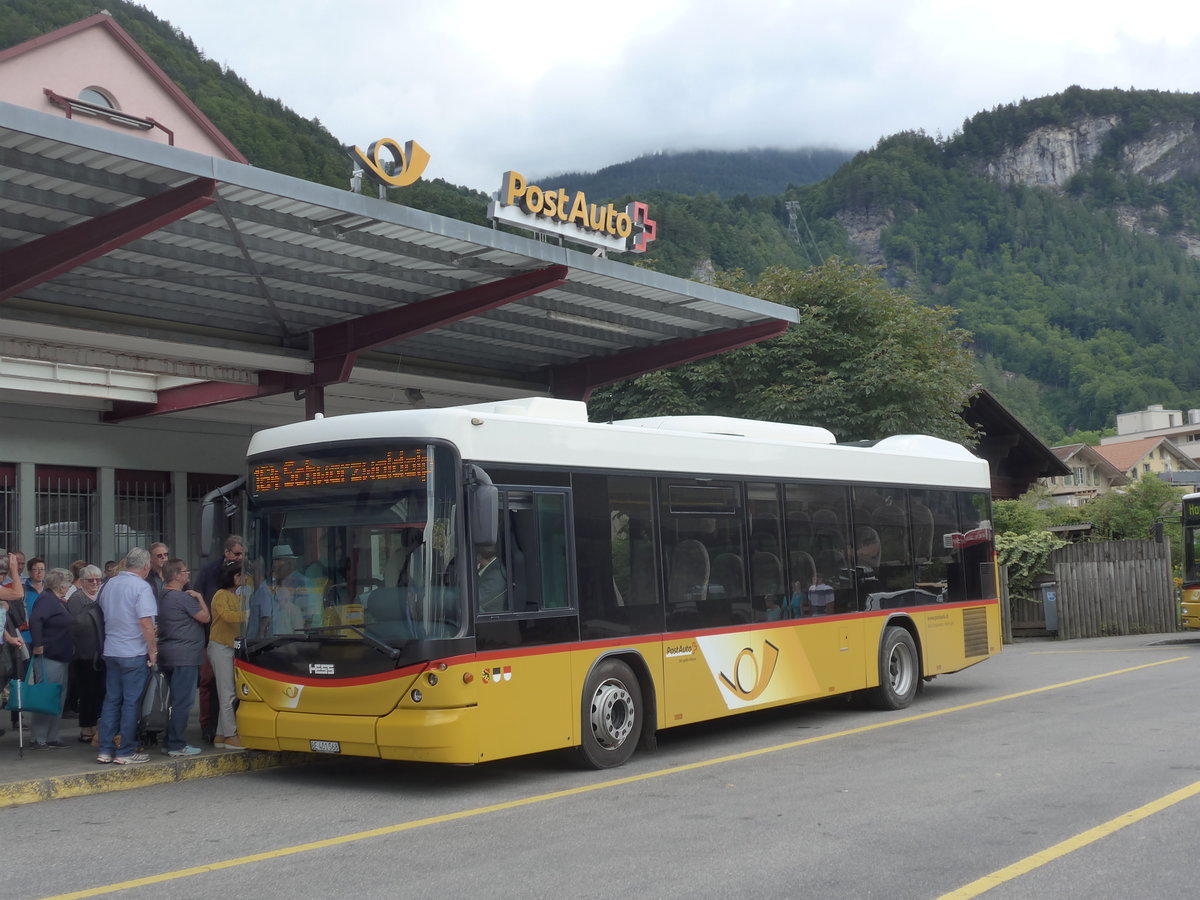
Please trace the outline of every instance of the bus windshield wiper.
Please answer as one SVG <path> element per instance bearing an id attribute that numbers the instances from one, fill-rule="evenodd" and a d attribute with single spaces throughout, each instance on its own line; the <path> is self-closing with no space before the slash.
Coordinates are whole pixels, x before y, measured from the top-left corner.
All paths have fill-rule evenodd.
<path id="1" fill-rule="evenodd" d="M 299 632 L 279 635 L 263 640 L 259 643 L 252 643 L 247 640 L 247 653 L 260 653 L 284 645 L 297 642 L 303 642 L 316 639 L 315 635 Z"/>
<path id="2" fill-rule="evenodd" d="M 358 634 L 363 640 L 375 649 L 392 659 L 398 658 L 401 651 L 373 636 L 360 626 L 352 625 L 337 625 L 335 626 L 322 626 L 306 629 L 304 633 L 305 639 L 311 639 L 315 637 L 320 637 L 323 632 L 351 630 Z"/>
<path id="3" fill-rule="evenodd" d="M 359 627 L 351 625 L 339 625 L 337 626 L 321 626 L 307 629 L 303 631 L 275 636 L 260 643 L 247 645 L 247 653 L 256 654 L 292 643 L 317 641 L 328 638 L 323 632 L 338 631 L 349 629 L 354 631 L 372 648 L 392 659 L 399 658 L 401 651 L 378 639 Z"/>

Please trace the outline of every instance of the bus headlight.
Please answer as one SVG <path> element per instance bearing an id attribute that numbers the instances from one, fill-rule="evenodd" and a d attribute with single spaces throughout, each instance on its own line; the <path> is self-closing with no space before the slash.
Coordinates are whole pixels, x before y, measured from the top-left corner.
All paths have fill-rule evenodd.
<path id="1" fill-rule="evenodd" d="M 423 698 L 422 692 L 418 689 L 412 689 L 410 696 L 414 703 L 420 703 Z"/>

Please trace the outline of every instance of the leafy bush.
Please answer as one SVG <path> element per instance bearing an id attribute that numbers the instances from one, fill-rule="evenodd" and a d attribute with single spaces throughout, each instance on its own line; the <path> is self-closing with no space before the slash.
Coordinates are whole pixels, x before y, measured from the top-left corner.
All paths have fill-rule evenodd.
<path id="1" fill-rule="evenodd" d="M 1005 532 L 997 534 L 995 539 L 998 562 L 1008 568 L 1009 595 L 1033 600 L 1033 586 L 1042 575 L 1047 573 L 1047 563 L 1052 552 L 1066 545 L 1067 541 L 1053 533 L 1042 531 L 1025 533 Z"/>

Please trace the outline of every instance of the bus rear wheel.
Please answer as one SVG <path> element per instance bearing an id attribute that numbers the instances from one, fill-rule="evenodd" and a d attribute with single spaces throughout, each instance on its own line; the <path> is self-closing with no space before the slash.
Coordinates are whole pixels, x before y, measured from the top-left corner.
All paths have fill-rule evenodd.
<path id="1" fill-rule="evenodd" d="M 885 628 L 879 651 L 879 686 L 867 692 L 867 700 L 874 708 L 888 710 L 902 709 L 910 705 L 917 693 L 920 683 L 919 660 L 914 639 L 907 629 L 895 625 Z"/>
<path id="2" fill-rule="evenodd" d="M 626 664 L 618 660 L 605 660 L 595 667 L 588 679 L 582 697 L 582 741 L 580 749 L 585 764 L 598 769 L 616 767 L 626 762 L 636 749 L 644 715 L 640 687 L 635 675 Z"/>

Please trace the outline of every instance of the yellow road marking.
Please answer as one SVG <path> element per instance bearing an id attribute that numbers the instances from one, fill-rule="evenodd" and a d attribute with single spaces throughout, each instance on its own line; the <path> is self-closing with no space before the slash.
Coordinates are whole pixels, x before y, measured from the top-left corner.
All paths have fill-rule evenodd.
<path id="1" fill-rule="evenodd" d="M 1190 785 L 1090 829 L 983 877 L 959 889 L 943 895 L 937 900 L 967 900 L 978 896 L 996 887 L 1103 838 L 1200 793 L 1200 780 Z"/>
<path id="2" fill-rule="evenodd" d="M 1158 647 L 1149 646 L 1134 648 L 1089 649 L 1069 650 L 1065 649 L 1053 650 L 1031 651 L 1029 655 L 1045 655 L 1062 654 L 1067 655 L 1125 653 L 1131 653 L 1152 651 L 1171 652 L 1177 652 L 1178 645 Z"/>
<path id="3" fill-rule="evenodd" d="M 77 900 L 162 883 L 240 866 L 400 833 L 433 825 L 442 824 L 641 782 L 827 741 L 863 734 L 898 725 L 911 723 L 1082 684 L 1192 658 L 1181 656 L 1076 679 L 974 702 L 876 723 L 846 730 L 649 772 L 476 808 L 435 816 L 234 858 L 49 897 L 45 900 Z"/>

